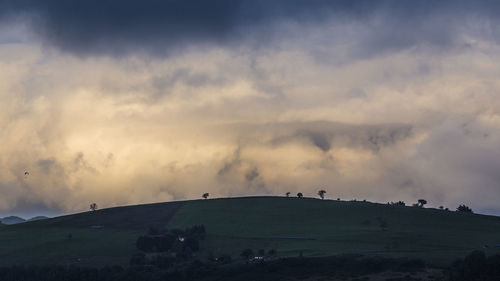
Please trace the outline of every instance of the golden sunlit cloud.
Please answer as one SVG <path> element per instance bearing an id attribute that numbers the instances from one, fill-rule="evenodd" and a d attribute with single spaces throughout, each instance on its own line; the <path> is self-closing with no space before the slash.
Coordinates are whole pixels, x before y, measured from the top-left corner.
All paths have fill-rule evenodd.
<path id="1" fill-rule="evenodd" d="M 73 212 L 87 209 L 89 202 L 98 202 L 101 207 L 140 203 L 199 198 L 206 191 L 215 197 L 295 193 L 299 191 L 314 197 L 318 189 L 325 189 L 329 198 L 366 199 L 384 202 L 402 200 L 409 202 L 425 197 L 433 205 L 466 203 L 476 209 L 492 210 L 499 199 L 500 135 L 500 67 L 497 63 L 500 53 L 496 44 L 477 38 L 473 45 L 444 53 L 424 44 L 401 50 L 370 56 L 349 54 L 347 42 L 326 41 L 315 49 L 305 40 L 283 35 L 271 48 L 258 48 L 201 44 L 170 56 L 149 57 L 140 55 L 79 57 L 43 47 L 37 39 L 0 43 L 0 210 L 5 212 L 25 206 L 39 206 L 57 212 Z M 321 38 L 321 30 L 306 26 L 298 32 L 310 31 L 307 39 Z M 363 25 L 354 24 L 351 28 L 364 34 Z M 334 29 L 335 25 L 327 21 L 320 26 Z M 289 22 L 281 29 L 300 28 Z M 355 34 L 346 29 L 347 37 Z"/>

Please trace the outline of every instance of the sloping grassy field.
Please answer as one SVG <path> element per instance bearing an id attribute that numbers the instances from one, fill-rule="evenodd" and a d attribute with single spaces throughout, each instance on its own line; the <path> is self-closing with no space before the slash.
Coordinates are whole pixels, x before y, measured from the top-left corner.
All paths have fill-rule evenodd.
<path id="1" fill-rule="evenodd" d="M 202 244 L 202 252 L 198 254 L 201 259 L 209 255 L 230 254 L 236 259 L 244 248 L 275 250 L 282 256 L 323 256 L 344 253 L 359 253 L 422 258 L 433 264 L 446 265 L 457 257 L 461 257 L 475 249 L 480 249 L 486 244 L 500 244 L 500 218 L 496 217 L 420 208 L 391 206 L 373 203 L 275 197 L 248 197 L 242 198 L 201 200 L 120 207 L 101 210 L 94 213 L 84 213 L 0 228 L 0 265 L 33 263 L 37 264 L 52 263 L 89 265 L 126 264 L 135 251 L 135 241 L 138 235 L 143 234 L 149 225 L 183 228 L 198 224 L 205 224 L 208 237 Z M 90 226 L 103 227 L 95 229 Z"/>

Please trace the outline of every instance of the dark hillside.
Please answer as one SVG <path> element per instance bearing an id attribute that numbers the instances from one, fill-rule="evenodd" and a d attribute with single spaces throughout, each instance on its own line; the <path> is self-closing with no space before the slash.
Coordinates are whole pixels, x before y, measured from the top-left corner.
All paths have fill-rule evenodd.
<path id="1" fill-rule="evenodd" d="M 448 265 L 452 261 L 484 246 L 500 244 L 500 218 L 498 217 L 425 208 L 398 206 L 366 202 L 323 200 L 308 198 L 260 197 L 244 197 L 149 204 L 111 208 L 2 227 L 0 231 L 0 265 L 25 264 L 54 264 L 100 266 L 111 264 L 127 265 L 132 256 L 139 251 L 136 247 L 138 237 L 145 234 L 150 225 L 160 229 L 183 229 L 198 225 L 206 226 L 206 238 L 199 244 L 200 250 L 194 254 L 201 260 L 207 260 L 211 256 L 231 256 L 233 260 L 242 261 L 241 253 L 245 249 L 251 249 L 255 252 L 275 250 L 278 257 L 322 257 L 343 254 L 379 255 L 398 258 L 405 257 L 421 259 L 436 265 Z M 497 253 L 498 247 L 484 249 L 489 254 Z"/>
<path id="2" fill-rule="evenodd" d="M 62 216 L 47 220 L 34 222 L 29 224 L 35 225 L 73 227 L 79 227 L 102 226 L 107 228 L 135 230 L 136 229 L 145 229 L 151 225 L 160 225 L 165 226 L 168 222 L 175 214 L 178 209 L 184 205 L 185 201 L 176 201 L 178 202 L 159 203 L 127 206 L 103 209 L 70 215 Z"/>

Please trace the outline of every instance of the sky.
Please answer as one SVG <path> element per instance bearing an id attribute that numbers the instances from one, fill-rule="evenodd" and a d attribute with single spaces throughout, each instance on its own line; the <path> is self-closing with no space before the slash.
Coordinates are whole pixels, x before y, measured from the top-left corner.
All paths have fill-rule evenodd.
<path id="1" fill-rule="evenodd" d="M 410 205 L 423 197 L 430 207 L 444 206 L 453 210 L 460 204 L 466 204 L 476 212 L 500 215 L 500 6 L 497 1 L 423 1 L 371 0 L 361 1 L 291 0 L 152 0 L 134 1 L 86 0 L 0 0 L 0 215 L 56 215 L 85 211 L 93 201 L 101 208 L 123 205 L 199 198 L 207 191 L 212 198 L 241 196 L 297 194 L 314 197 L 319 189 L 327 190 L 326 198 L 385 202 L 402 200 Z"/>

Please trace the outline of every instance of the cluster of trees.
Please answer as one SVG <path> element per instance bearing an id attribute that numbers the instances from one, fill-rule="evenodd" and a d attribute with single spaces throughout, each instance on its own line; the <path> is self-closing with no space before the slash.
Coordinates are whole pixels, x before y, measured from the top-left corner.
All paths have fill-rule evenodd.
<path id="1" fill-rule="evenodd" d="M 462 204 L 457 209 L 458 213 L 459 212 L 473 213 L 472 209 L 467 206 Z M 419 207 L 422 208 L 428 203 L 427 200 L 423 199 L 419 199 L 419 200 L 411 206 L 415 207 Z M 388 202 L 389 205 L 398 206 L 406 206 L 406 203 L 403 201 L 398 201 L 396 202 Z M 323 200 L 325 198 L 325 194 L 328 193 L 324 190 L 319 190 L 317 193 L 319 197 Z M 297 198 L 303 198 L 303 194 L 300 192 L 298 193 L 297 194 Z M 291 192 L 286 192 L 286 197 L 290 197 Z M 448 210 L 448 208 L 443 208 L 445 207 L 441 206 L 438 208 Z M 337 201 L 341 200 L 337 197 Z M 358 201 L 354 199 L 350 201 Z M 363 200 L 363 202 L 368 202 L 365 200 Z"/>
<path id="2" fill-rule="evenodd" d="M 300 192 L 298 192 L 296 196 L 298 197 L 296 198 L 303 198 L 303 194 Z M 290 194 L 290 192 L 286 192 L 286 194 L 285 194 L 287 198 L 290 197 L 291 192 Z"/>
<path id="3" fill-rule="evenodd" d="M 426 205 L 427 204 L 427 200 L 423 199 L 419 199 L 416 204 L 415 202 L 412 206 L 414 207 L 418 207 L 423 208 L 425 204 Z"/>
<path id="4" fill-rule="evenodd" d="M 467 206 L 462 204 L 462 206 L 461 204 L 458 208 L 457 206 L 457 210 L 458 212 L 473 213 L 472 209 Z"/>
<path id="5" fill-rule="evenodd" d="M 473 213 L 472 209 L 464 204 L 463 204 L 455 209 L 459 212 Z M 412 204 L 413 207 L 418 207 L 422 208 L 428 203 L 427 200 L 423 199 L 419 199 L 416 203 Z M 388 205 L 401 206 L 406 206 L 406 203 L 403 201 L 398 201 L 396 202 L 388 202 Z M 326 191 L 322 189 L 317 192 L 317 195 L 323 200 L 325 197 Z M 95 203 L 91 204 L 91 208 L 94 212 L 96 208 L 97 210 L 97 205 Z M 296 194 L 297 198 L 303 198 L 303 193 L 299 192 Z M 205 193 L 201 196 L 205 199 L 209 198 L 209 193 Z M 442 206 L 440 206 L 439 209 L 448 211 L 449 209 Z M 291 193 L 290 192 L 286 192 L 285 194 L 287 198 L 290 197 Z M 337 201 L 340 201 L 340 198 L 337 198 Z M 350 200 L 353 201 L 357 201 L 355 198 L 354 200 Z M 365 200 L 363 200 L 363 202 L 368 202 Z M 93 207 L 94 204 L 94 209 Z"/>
<path id="6" fill-rule="evenodd" d="M 167 270 L 171 270 L 175 268 L 180 268 L 196 260 L 193 253 L 199 251 L 199 241 L 205 239 L 206 231 L 204 225 L 197 225 L 183 230 L 179 229 L 166 230 L 154 227 L 150 227 L 146 235 L 139 236 L 135 244 L 141 252 L 134 254 L 129 262 L 132 267 L 149 267 Z M 240 256 L 247 260 L 259 260 L 268 259 L 277 255 L 276 249 L 265 250 L 261 249 L 255 252 L 251 249 L 244 249 Z M 232 256 L 223 254 L 218 257 L 209 254 L 208 260 L 215 265 L 227 264 L 232 262 Z"/>
<path id="7" fill-rule="evenodd" d="M 456 211 L 459 212 L 469 213 L 473 213 L 472 209 L 464 204 L 462 204 L 457 207 Z M 418 202 L 412 205 L 414 207 L 418 207 L 423 208 L 427 203 L 428 202 L 424 199 L 419 199 Z M 398 205 L 405 206 L 405 204 L 403 201 L 399 201 L 395 203 L 394 202 L 390 202 L 391 205 Z M 439 209 L 448 211 L 449 209 L 442 206 L 440 206 Z"/>
<path id="8" fill-rule="evenodd" d="M 323 199 L 325 198 L 325 194 L 328 193 L 324 190 L 319 190 L 317 193 L 320 198 Z M 296 198 L 303 198 L 303 193 L 299 192 L 298 192 L 296 196 L 298 197 Z M 286 197 L 290 197 L 291 192 L 287 192 L 285 193 Z"/>
<path id="9" fill-rule="evenodd" d="M 395 202 L 391 202 L 387 203 L 390 205 L 397 206 L 406 206 L 405 202 L 403 201 L 399 201 Z"/>
<path id="10" fill-rule="evenodd" d="M 136 248 L 143 252 L 134 255 L 130 261 L 131 265 L 140 265 L 149 264 L 162 267 L 169 266 L 174 263 L 181 261 L 189 260 L 192 256 L 194 252 L 198 252 L 200 248 L 199 243 L 200 240 L 204 240 L 206 233 L 205 227 L 202 225 L 198 225 L 182 230 L 180 229 L 164 230 L 157 228 L 151 227 L 146 235 L 139 236 L 136 242 Z M 149 258 L 143 253 L 157 253 Z M 170 254 L 168 255 L 160 255 L 162 254 Z"/>

